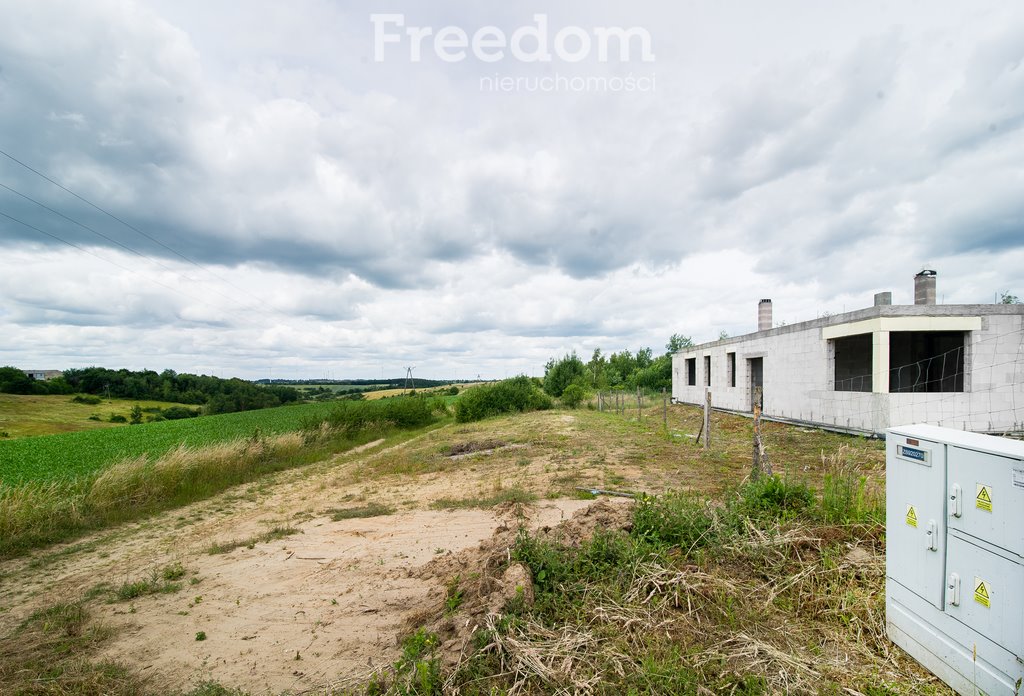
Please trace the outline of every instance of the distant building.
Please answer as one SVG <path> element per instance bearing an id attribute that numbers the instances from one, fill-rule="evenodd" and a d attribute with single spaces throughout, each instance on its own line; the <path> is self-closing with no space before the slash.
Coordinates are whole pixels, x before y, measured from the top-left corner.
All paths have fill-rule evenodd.
<path id="1" fill-rule="evenodd" d="M 935 305 L 936 272 L 924 270 L 915 277 L 915 305 L 891 305 L 891 292 L 877 293 L 873 307 L 795 324 L 772 328 L 772 300 L 760 301 L 758 332 L 690 347 L 673 355 L 673 400 L 686 403 L 701 404 L 710 388 L 714 408 L 750 413 L 756 388 L 762 387 L 762 406 L 765 417 L 834 428 L 855 433 L 882 434 L 887 427 L 918 422 L 989 433 L 1024 432 L 1024 305 Z"/>
<path id="2" fill-rule="evenodd" d="M 63 376 L 63 371 L 59 370 L 24 370 L 25 373 L 34 380 L 45 381 L 57 378 Z"/>

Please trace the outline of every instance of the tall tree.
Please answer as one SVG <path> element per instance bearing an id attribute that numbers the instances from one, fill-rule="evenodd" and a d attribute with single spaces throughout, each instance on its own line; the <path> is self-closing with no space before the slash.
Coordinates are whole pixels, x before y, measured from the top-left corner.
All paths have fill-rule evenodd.
<path id="1" fill-rule="evenodd" d="M 693 347 L 693 343 L 691 337 L 678 334 L 673 334 L 666 345 L 667 355 L 671 355 L 689 347 Z"/>
<path id="2" fill-rule="evenodd" d="M 581 379 L 585 379 L 586 371 L 584 364 L 577 355 L 575 351 L 557 361 L 552 358 L 545 367 L 544 386 L 544 391 L 555 397 L 560 397 L 567 386 Z"/>

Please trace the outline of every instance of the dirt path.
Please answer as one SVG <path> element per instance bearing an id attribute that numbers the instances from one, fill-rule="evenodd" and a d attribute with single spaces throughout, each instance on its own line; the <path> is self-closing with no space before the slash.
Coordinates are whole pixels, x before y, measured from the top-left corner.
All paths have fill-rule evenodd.
<path id="1" fill-rule="evenodd" d="M 532 526 L 553 526 L 590 502 L 566 499 L 540 501 L 514 511 L 426 509 L 431 499 L 479 495 L 494 472 L 469 460 L 457 475 L 445 472 L 367 480 L 356 474 L 370 463 L 388 461 L 425 438 L 424 448 L 451 435 L 436 431 L 383 451 L 379 441 L 313 469 L 280 473 L 272 484 L 254 485 L 66 546 L 2 564 L 0 631 L 7 631 L 34 609 L 80 598 L 103 582 L 115 588 L 177 562 L 187 570 L 180 591 L 107 604 L 101 594 L 92 604 L 94 616 L 118 630 L 98 657 L 118 660 L 141 672 L 155 688 L 187 688 L 202 680 L 213 680 L 257 694 L 309 690 L 358 682 L 377 666 L 393 662 L 399 654 L 396 639 L 410 618 L 438 604 L 438 578 L 417 572 L 428 562 L 478 546 L 501 526 L 522 523 Z M 298 532 L 277 540 L 240 546 L 225 554 L 209 554 L 211 543 L 254 538 L 275 525 L 286 525 Z M 328 510 L 363 505 L 376 501 L 401 510 L 391 515 L 334 521 Z"/>

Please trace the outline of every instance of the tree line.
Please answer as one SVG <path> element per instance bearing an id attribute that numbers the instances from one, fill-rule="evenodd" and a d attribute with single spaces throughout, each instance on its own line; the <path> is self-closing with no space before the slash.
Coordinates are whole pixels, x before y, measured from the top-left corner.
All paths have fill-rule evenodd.
<path id="1" fill-rule="evenodd" d="M 0 371 L 0 392 L 18 394 L 65 394 L 80 393 L 106 397 L 173 402 L 204 406 L 207 414 L 226 413 L 272 407 L 294 402 L 300 399 L 299 391 L 291 387 L 278 385 L 260 386 L 248 381 L 236 378 L 224 379 L 213 376 L 178 373 L 169 369 L 159 373 L 151 370 L 133 371 L 125 369 L 114 370 L 100 367 L 66 369 L 61 377 L 45 381 L 34 380 L 18 368 L 4 366 Z"/>
<path id="2" fill-rule="evenodd" d="M 545 366 L 543 388 L 545 392 L 560 399 L 568 389 L 570 397 L 588 392 L 615 389 L 658 391 L 664 388 L 670 390 L 672 385 L 672 354 L 693 345 L 691 338 L 674 333 L 666 345 L 666 353 L 654 357 L 651 347 L 642 347 L 635 352 L 624 350 L 606 355 L 598 347 L 594 350 L 590 360 L 585 363 L 574 351 L 557 360 L 552 357 Z"/>

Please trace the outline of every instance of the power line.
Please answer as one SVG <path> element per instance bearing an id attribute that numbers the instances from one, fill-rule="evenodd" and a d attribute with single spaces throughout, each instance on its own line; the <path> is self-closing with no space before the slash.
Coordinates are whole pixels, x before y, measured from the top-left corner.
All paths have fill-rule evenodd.
<path id="1" fill-rule="evenodd" d="M 0 149 L 2 155 L 57 187 L 93 208 L 177 256 L 244 294 L 246 291 L 234 285 L 194 260 L 174 249 L 158 239 L 148 234 L 135 226 L 87 199 L 55 180 L 5 151 Z"/>
<path id="2" fill-rule="evenodd" d="M 257 306 L 243 304 L 236 299 L 221 292 L 205 281 L 187 275 L 169 267 L 154 258 L 135 249 L 91 227 L 60 212 L 37 200 L 0 182 L 0 188 L 7 190 L 60 217 L 139 257 L 147 260 L 161 268 L 191 282 L 206 284 L 210 290 L 231 302 L 241 309 L 262 314 L 269 319 L 271 317 Z"/>
<path id="3" fill-rule="evenodd" d="M 192 296 L 177 289 L 145 276 L 135 270 L 94 253 L 74 243 L 64 239 L 57 235 L 20 220 L 0 211 L 0 216 L 43 235 L 50 237 L 82 252 L 142 278 L 171 291 L 182 295 L 194 301 L 216 309 L 220 309 L 200 299 Z"/>

